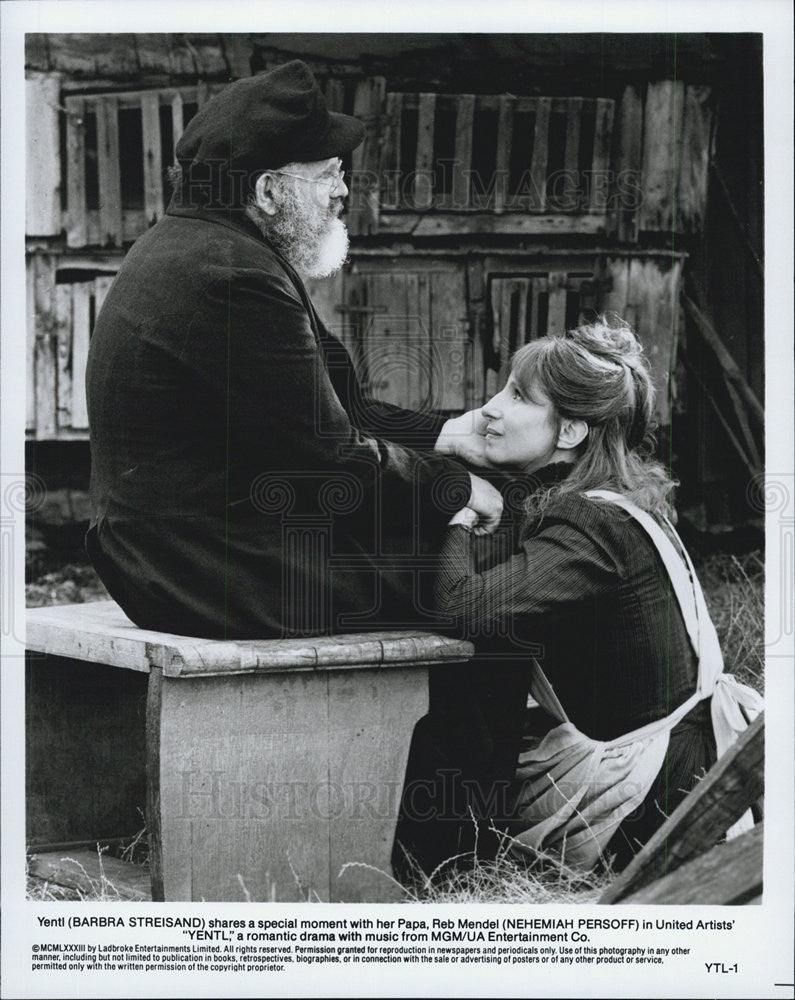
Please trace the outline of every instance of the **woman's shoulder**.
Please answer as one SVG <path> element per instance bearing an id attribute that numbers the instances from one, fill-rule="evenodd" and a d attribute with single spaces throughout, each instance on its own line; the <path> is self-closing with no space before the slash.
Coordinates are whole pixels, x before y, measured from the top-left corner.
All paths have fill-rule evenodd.
<path id="1" fill-rule="evenodd" d="M 565 521 L 578 526 L 597 528 L 608 531 L 623 529 L 627 524 L 636 521 L 631 514 L 617 504 L 607 500 L 591 497 L 575 491 L 564 491 L 556 494 L 544 509 L 539 518 L 540 523 L 552 523 Z"/>
<path id="2" fill-rule="evenodd" d="M 583 543 L 582 556 L 592 547 L 600 553 L 600 558 L 607 556 L 623 577 L 639 558 L 644 561 L 648 547 L 645 531 L 630 513 L 613 502 L 588 497 L 580 493 L 572 491 L 559 493 L 550 499 L 543 512 L 527 523 L 523 537 L 523 542 L 542 535 L 550 536 L 562 533 L 571 537 L 575 531 Z"/>

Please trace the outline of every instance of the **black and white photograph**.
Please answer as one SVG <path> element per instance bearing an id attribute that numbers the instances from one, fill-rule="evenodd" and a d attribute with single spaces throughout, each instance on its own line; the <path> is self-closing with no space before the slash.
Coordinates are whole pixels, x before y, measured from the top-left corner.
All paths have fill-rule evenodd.
<path id="1" fill-rule="evenodd" d="M 3 996 L 504 995 L 569 996 L 587 974 L 594 996 L 792 997 L 792 662 L 795 558 L 795 482 L 792 471 L 792 298 L 792 98 L 773 85 L 791 79 L 791 12 L 771 1 L 755 20 L 730 3 L 725 21 L 704 2 L 688 20 L 678 4 L 605 5 L 603 13 L 570 2 L 557 12 L 495 8 L 491 30 L 474 5 L 433 19 L 366 16 L 268 19 L 263 4 L 231 4 L 227 31 L 208 3 L 147 8 L 66 2 L 4 4 L 3 133 Z"/>

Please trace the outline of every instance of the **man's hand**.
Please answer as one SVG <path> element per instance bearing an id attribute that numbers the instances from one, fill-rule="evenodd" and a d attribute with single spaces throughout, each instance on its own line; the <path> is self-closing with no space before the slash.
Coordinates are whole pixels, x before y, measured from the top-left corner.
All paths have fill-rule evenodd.
<path id="1" fill-rule="evenodd" d="M 468 507 L 463 507 L 448 521 L 448 526 L 460 525 L 470 530 L 475 530 L 479 523 L 479 515 L 472 509 Z"/>
<path id="2" fill-rule="evenodd" d="M 477 535 L 489 534 L 496 530 L 501 518 L 503 507 L 503 500 L 499 491 L 487 481 L 470 473 L 471 487 L 471 494 L 466 506 L 479 516 L 474 530 Z"/>
<path id="3" fill-rule="evenodd" d="M 435 451 L 455 456 L 476 467 L 493 467 L 485 456 L 485 429 L 487 421 L 482 415 L 481 409 L 476 409 L 467 412 L 458 417 L 447 419 L 435 444 Z"/>

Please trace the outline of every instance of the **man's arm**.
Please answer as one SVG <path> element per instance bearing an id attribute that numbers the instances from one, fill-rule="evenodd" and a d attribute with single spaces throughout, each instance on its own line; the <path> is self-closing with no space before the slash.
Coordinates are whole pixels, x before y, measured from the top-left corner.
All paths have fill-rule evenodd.
<path id="1" fill-rule="evenodd" d="M 205 380 L 213 398 L 225 398 L 230 461 L 242 463 L 253 471 L 348 471 L 372 485 L 377 477 L 384 501 L 403 510 L 406 520 L 421 513 L 427 524 L 440 526 L 465 503 L 477 508 L 488 525 L 498 523 L 502 500 L 497 490 L 463 470 L 458 463 L 443 455 L 423 454 L 385 437 L 364 435 L 353 423 L 338 397 L 311 327 L 307 311 L 287 277 L 252 269 L 239 269 L 210 286 L 196 312 L 185 349 L 202 364 L 192 364 L 199 378 Z M 219 328 L 227 335 L 219 338 Z"/>
<path id="2" fill-rule="evenodd" d="M 375 400 L 366 393 L 347 349 L 341 341 L 318 320 L 321 341 L 332 385 L 341 403 L 353 424 L 366 434 L 385 437 L 396 443 L 421 450 L 432 451 L 447 420 L 446 416 L 430 409 L 410 410 L 391 404 Z"/>

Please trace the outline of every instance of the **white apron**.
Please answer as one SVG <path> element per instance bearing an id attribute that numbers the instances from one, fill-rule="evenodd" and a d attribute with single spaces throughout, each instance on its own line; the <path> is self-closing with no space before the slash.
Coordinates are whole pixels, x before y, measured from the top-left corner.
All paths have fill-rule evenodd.
<path id="1" fill-rule="evenodd" d="M 557 852 L 573 867 L 592 868 L 623 819 L 642 803 L 664 762 L 671 730 L 701 699 L 712 697 L 711 716 L 719 757 L 763 708 L 760 694 L 723 672 L 723 661 L 718 639 L 690 558 L 669 521 L 665 523 L 681 546 L 686 566 L 667 535 L 654 518 L 622 495 L 607 491 L 591 491 L 584 496 L 616 503 L 634 517 L 651 537 L 666 567 L 699 665 L 696 692 L 668 716 L 608 742 L 593 740 L 581 733 L 570 721 L 537 661 L 532 662 L 531 692 L 542 707 L 561 722 L 535 748 L 520 755 L 516 778 L 522 784 L 517 806 L 520 822 L 528 825 L 514 839 L 515 846 Z M 728 837 L 742 833 L 753 825 L 750 810 L 729 830 Z"/>

